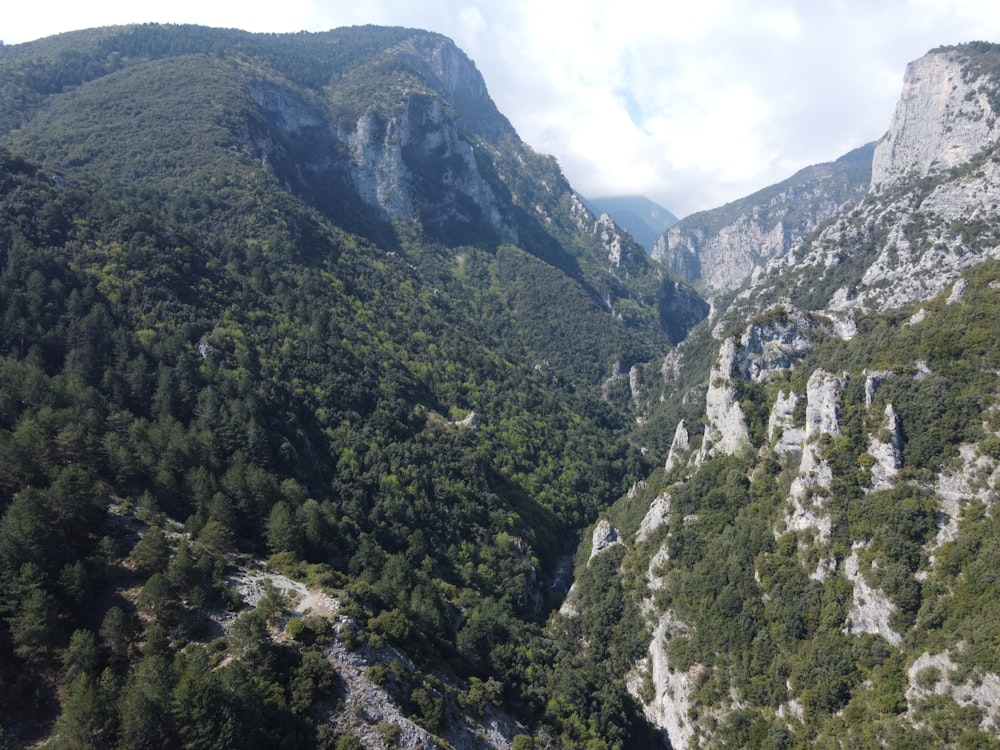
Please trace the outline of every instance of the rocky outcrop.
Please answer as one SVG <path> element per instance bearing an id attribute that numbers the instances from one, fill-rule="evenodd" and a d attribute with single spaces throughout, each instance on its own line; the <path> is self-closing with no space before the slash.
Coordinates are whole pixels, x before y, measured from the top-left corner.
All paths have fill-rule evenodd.
<path id="1" fill-rule="evenodd" d="M 618 532 L 605 518 L 598 521 L 592 535 L 592 543 L 590 557 L 592 559 L 609 548 L 622 542 Z"/>
<path id="2" fill-rule="evenodd" d="M 675 225 L 654 245 L 653 257 L 666 263 L 671 270 L 689 281 L 703 281 L 711 290 L 728 290 L 739 288 L 761 262 L 773 254 L 786 252 L 787 248 L 784 227 L 780 221 L 773 225 L 761 216 L 762 211 L 758 209 L 711 234 L 698 230 L 685 234 L 686 226 Z"/>
<path id="3" fill-rule="evenodd" d="M 688 628 L 669 611 L 658 620 L 649 649 L 649 657 L 628 676 L 626 683 L 630 693 L 640 701 L 647 720 L 662 731 L 673 750 L 686 750 L 691 744 L 697 732 L 690 713 L 699 676 L 705 669 L 700 665 L 695 665 L 685 672 L 671 670 L 666 646 L 671 638 L 688 637 Z M 654 691 L 650 700 L 644 700 L 644 686 L 649 681 Z"/>
<path id="4" fill-rule="evenodd" d="M 885 419 L 879 433 L 869 435 L 868 453 L 874 458 L 874 463 L 871 468 L 871 490 L 880 490 L 890 487 L 893 479 L 902 467 L 902 456 L 903 438 L 900 422 L 893 406 L 890 402 L 885 409 Z"/>
<path id="5" fill-rule="evenodd" d="M 862 374 L 865 376 L 865 405 L 866 409 L 871 408 L 876 391 L 883 382 L 895 374 L 893 371 L 885 370 L 871 370 L 865 369 Z"/>
<path id="6" fill-rule="evenodd" d="M 665 492 L 656 497 L 644 517 L 636 536 L 636 541 L 640 543 L 644 541 L 656 530 L 669 524 L 672 512 L 671 499 L 670 494 Z"/>
<path id="7" fill-rule="evenodd" d="M 723 342 L 718 359 L 710 372 L 708 390 L 706 396 L 706 424 L 702 443 L 698 456 L 699 464 L 712 455 L 732 455 L 750 445 L 750 439 L 745 416 L 737 400 L 737 392 L 733 377 L 733 369 L 736 353 L 736 344 L 734 338 L 728 338 Z"/>
<path id="8" fill-rule="evenodd" d="M 761 319 L 748 325 L 741 338 L 735 361 L 736 370 L 742 378 L 758 382 L 774 373 L 790 368 L 795 361 L 810 352 L 815 344 L 812 333 L 816 326 L 811 318 L 791 305 L 778 305 L 764 313 Z"/>
<path id="9" fill-rule="evenodd" d="M 896 607 L 881 590 L 870 586 L 861 571 L 861 558 L 858 551 L 866 546 L 860 543 L 855 543 L 852 553 L 844 562 L 844 577 L 853 584 L 852 607 L 848 614 L 844 630 L 845 634 L 857 634 L 866 633 L 878 635 L 886 640 L 891 646 L 898 646 L 903 638 L 891 628 L 889 621 L 896 611 Z"/>
<path id="10" fill-rule="evenodd" d="M 962 444 L 959 449 L 959 458 L 956 466 L 952 470 L 940 473 L 934 487 L 940 503 L 940 512 L 938 516 L 938 533 L 931 548 L 936 549 L 946 542 L 952 541 L 958 536 L 958 526 L 960 513 L 965 504 L 974 499 L 981 501 L 988 506 L 995 502 L 997 489 L 1000 488 L 1000 464 L 992 458 L 980 454 L 976 446 L 971 444 Z"/>
<path id="11" fill-rule="evenodd" d="M 595 217 L 607 212 L 613 219 L 615 223 L 627 230 L 633 239 L 647 251 L 651 249 L 658 238 L 678 220 L 671 212 L 644 196 L 633 195 L 583 199 Z"/>
<path id="12" fill-rule="evenodd" d="M 667 473 L 671 471 L 680 464 L 689 447 L 689 435 L 684 420 L 681 420 L 677 426 L 665 464 L 664 469 Z"/>
<path id="13" fill-rule="evenodd" d="M 902 90 L 889 130 L 875 148 L 872 164 L 872 187 L 877 188 L 914 176 L 922 177 L 933 171 L 945 170 L 968 161 L 1000 136 L 1000 124 L 991 105 L 990 90 L 996 85 L 990 80 L 977 77 L 970 71 L 966 54 L 956 49 L 947 49 L 932 52 L 907 65 Z"/>
<path id="14" fill-rule="evenodd" d="M 909 715 L 915 726 L 920 727 L 922 723 L 919 717 L 919 710 L 922 703 L 935 696 L 948 696 L 960 706 L 974 706 L 983 713 L 979 726 L 982 731 L 995 735 L 1000 734 L 1000 676 L 975 670 L 964 682 L 956 683 L 953 675 L 964 673 L 962 668 L 953 661 L 949 653 L 933 654 L 925 652 L 907 669 L 908 686 L 906 693 Z"/>
<path id="15" fill-rule="evenodd" d="M 492 226 L 516 242 L 516 230 L 503 214 L 498 198 L 478 167 L 472 145 L 460 137 L 455 120 L 449 116 L 440 98 L 412 93 L 388 120 L 371 108 L 362 115 L 348 139 L 351 156 L 350 173 L 357 191 L 364 202 L 390 220 L 408 220 L 418 218 L 434 226 L 455 222 L 473 225 L 484 224 Z M 433 176 L 433 185 L 427 182 Z"/>
<path id="16" fill-rule="evenodd" d="M 788 392 L 780 391 L 776 397 L 769 416 L 768 427 L 768 441 L 775 453 L 781 455 L 802 450 L 805 434 L 805 428 L 796 426 L 794 418 L 795 408 L 803 396 L 794 392 Z"/>
<path id="17" fill-rule="evenodd" d="M 821 539 L 829 538 L 832 520 L 822 512 L 823 492 L 829 488 L 833 474 L 820 452 L 818 441 L 822 435 L 839 435 L 838 403 L 841 393 L 847 382 L 847 372 L 840 377 L 821 370 L 813 371 L 807 385 L 807 400 L 803 441 L 801 446 L 802 454 L 798 473 L 791 486 L 789 494 L 790 507 L 785 518 L 786 529 L 796 531 L 815 530 Z"/>
<path id="18" fill-rule="evenodd" d="M 638 256 L 642 254 L 642 250 L 629 235 L 618 226 L 609 215 L 605 213 L 600 216 L 594 224 L 593 231 L 607 251 L 607 259 L 611 267 L 618 268 L 625 264 L 626 266 L 633 265 L 636 261 Z"/>
<path id="19" fill-rule="evenodd" d="M 839 435 L 839 405 L 840 395 L 847 383 L 848 373 L 843 373 L 839 376 L 820 370 L 815 370 L 807 383 L 806 434 L 806 441 L 814 440 L 823 434 Z"/>
<path id="20" fill-rule="evenodd" d="M 1000 128 L 994 107 L 1000 87 L 991 75 L 981 74 L 974 61 L 976 50 L 971 46 L 935 51 L 909 65 L 902 95 L 888 132 L 874 150 L 870 196 L 840 212 L 817 233 L 794 243 L 785 255 L 772 257 L 752 282 L 753 292 L 743 303 L 770 296 L 767 286 L 792 269 L 802 276 L 807 291 L 830 290 L 827 299 L 811 298 L 811 308 L 842 314 L 857 310 L 890 309 L 931 299 L 953 287 L 963 270 L 991 258 L 1000 258 L 1000 239 L 995 208 L 1000 200 L 1000 164 L 991 156 L 1000 144 Z M 961 288 L 952 288 L 952 301 L 961 300 Z M 924 319 L 917 314 L 914 325 Z"/>
<path id="21" fill-rule="evenodd" d="M 424 35 L 414 35 L 395 47 L 394 53 L 407 60 L 419 73 L 422 79 L 434 89 L 454 112 L 461 126 L 482 134 L 493 140 L 509 135 L 515 135 L 514 129 L 509 122 L 497 109 L 489 95 L 485 81 L 473 62 L 448 38 L 432 34 Z"/>
<path id="22" fill-rule="evenodd" d="M 752 278 L 771 260 L 785 256 L 799 240 L 836 212 L 844 204 L 860 198 L 869 187 L 872 144 L 848 154 L 834 162 L 806 168 L 785 181 L 717 209 L 692 215 L 678 222 L 656 241 L 651 252 L 684 280 L 704 285 L 709 293 L 737 289 Z"/>

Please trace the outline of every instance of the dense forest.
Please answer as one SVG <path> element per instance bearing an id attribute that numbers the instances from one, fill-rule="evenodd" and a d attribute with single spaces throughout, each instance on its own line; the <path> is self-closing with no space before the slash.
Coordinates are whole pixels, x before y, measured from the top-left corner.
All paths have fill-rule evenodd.
<path id="1" fill-rule="evenodd" d="M 476 69 L 446 38 L 421 31 L 369 27 L 276 36 L 184 26 L 140 25 L 75 32 L 0 51 L 0 750 L 24 748 L 612 748 L 999 747 L 993 685 L 1000 683 L 994 504 L 1000 459 L 998 306 L 995 219 L 980 203 L 945 222 L 930 211 L 938 188 L 988 180 L 998 159 L 991 146 L 967 164 L 869 196 L 806 232 L 808 210 L 784 189 L 805 180 L 815 204 L 848 200 L 869 170 L 871 147 L 845 158 L 850 180 L 816 169 L 687 224 L 706 236 L 766 203 L 829 260 L 755 274 L 756 287 L 715 295 L 711 306 L 615 226 L 588 213 L 551 158 L 533 153 L 494 106 Z M 830 303 L 863 293 L 867 270 L 888 248 L 894 256 L 945 249 L 957 260 L 953 286 L 910 304 L 852 310 L 848 337 Z M 712 399 L 725 392 L 744 429 L 737 450 L 714 448 Z M 969 76 L 993 76 L 996 48 L 971 46 Z M 800 348 L 778 367 L 767 359 L 793 339 Z M 886 616 L 873 626 L 856 613 L 874 601 Z M 735 365 L 721 371 L 720 341 L 731 343 Z M 887 450 L 899 466 L 875 479 Z M 655 708 L 676 709 L 670 725 Z"/>

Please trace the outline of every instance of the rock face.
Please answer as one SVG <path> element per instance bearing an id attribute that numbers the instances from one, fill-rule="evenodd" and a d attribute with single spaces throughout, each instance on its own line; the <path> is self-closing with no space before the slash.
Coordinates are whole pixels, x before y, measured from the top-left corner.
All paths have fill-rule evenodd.
<path id="1" fill-rule="evenodd" d="M 607 258 L 610 265 L 615 268 L 634 266 L 643 254 L 642 248 L 634 241 L 628 233 L 621 229 L 608 214 L 604 213 L 596 221 L 593 228 L 593 233 L 598 236 L 607 251 Z"/>
<path id="2" fill-rule="evenodd" d="M 705 669 L 696 664 L 684 673 L 670 668 L 666 645 L 671 638 L 686 637 L 689 629 L 670 612 L 666 612 L 658 621 L 649 650 L 649 659 L 630 674 L 627 683 L 630 692 L 640 700 L 647 720 L 661 730 L 672 750 L 687 750 L 695 736 L 695 727 L 690 714 L 699 676 Z M 654 697 L 647 703 L 641 699 L 642 684 L 648 678 L 653 683 Z"/>
<path id="3" fill-rule="evenodd" d="M 880 435 L 870 435 L 868 452 L 876 460 L 871 469 L 872 485 L 873 490 L 885 489 L 891 486 L 892 480 L 902 466 L 902 455 L 903 439 L 900 421 L 893 406 L 890 402 L 885 409 L 885 418 Z"/>
<path id="4" fill-rule="evenodd" d="M 763 553 L 753 562 L 754 584 L 765 609 L 816 597 L 810 627 L 839 637 L 857 635 L 909 669 L 908 714 L 898 720 L 924 732 L 941 716 L 958 716 L 953 699 L 984 732 L 1000 737 L 1000 681 L 981 656 L 981 634 L 996 630 L 978 611 L 963 614 L 976 629 L 954 631 L 925 619 L 932 603 L 950 616 L 964 606 L 952 588 L 980 575 L 985 547 L 996 542 L 979 519 L 996 516 L 1000 485 L 995 361 L 978 360 L 977 350 L 959 351 L 954 341 L 974 330 L 993 346 L 993 309 L 1000 286 L 992 259 L 1000 259 L 1000 44 L 933 51 L 910 67 L 892 126 L 877 148 L 870 184 L 808 232 L 793 236 L 788 224 L 775 221 L 780 204 L 777 190 L 763 202 L 725 207 L 709 217 L 682 221 L 661 239 L 656 253 L 675 271 L 703 286 L 714 304 L 707 327 L 662 360 L 663 393 L 677 429 L 665 466 L 664 490 L 672 493 L 672 532 L 651 537 L 663 546 L 635 546 L 648 560 L 649 601 L 648 624 L 656 632 L 647 658 L 628 686 L 673 747 L 713 746 L 714 712 L 736 707 L 769 721 L 777 718 L 793 736 L 810 710 L 815 686 L 792 677 L 781 700 L 748 709 L 735 679 L 707 701 L 667 657 L 683 651 L 703 600 L 684 608 L 670 596 L 696 565 L 683 558 L 680 534 L 709 518 L 708 504 L 687 496 L 708 458 L 740 452 L 742 474 L 762 489 L 767 505 L 741 505 L 732 528 L 747 514 L 766 513 L 775 538 L 774 552 Z M 944 427 L 966 386 L 982 396 L 983 422 L 962 432 L 964 443 L 946 441 Z M 920 531 L 907 553 L 886 543 L 908 512 L 920 515 Z M 695 459 L 686 463 L 687 437 L 704 387 L 704 435 Z M 859 704 L 885 687 L 860 675 L 849 700 Z M 705 380 L 706 352 L 696 352 L 712 335 L 720 342 L 719 355 Z M 950 383 L 948 358 L 977 372 L 976 385 L 957 377 Z M 644 521 L 640 542 L 665 513 L 653 504 Z M 899 326 L 920 351 L 904 352 L 892 328 Z M 930 631 L 944 654 L 919 656 Z M 794 576 L 808 583 L 809 597 L 788 593 Z M 685 666 L 699 659 L 709 673 L 721 664 L 702 651 Z M 925 601 L 916 617 L 907 594 L 918 591 Z M 847 697 L 835 708 L 841 718 L 850 712 Z M 942 329 L 944 320 L 957 321 L 955 332 Z M 769 412 L 765 442 L 759 420 Z M 936 446 L 921 454 L 925 439 Z"/>
<path id="5" fill-rule="evenodd" d="M 664 471 L 669 472 L 679 465 L 684 455 L 687 451 L 689 447 L 689 435 L 684 420 L 681 420 L 677 426 L 665 464 Z"/>
<path id="6" fill-rule="evenodd" d="M 905 73 L 902 92 L 889 130 L 875 148 L 872 164 L 872 187 L 878 188 L 914 175 L 922 177 L 932 171 L 944 170 L 965 162 L 997 139 L 1000 129 L 990 101 L 988 88 L 982 80 L 970 73 L 965 55 L 953 49 L 933 52 L 909 64 Z"/>
<path id="7" fill-rule="evenodd" d="M 669 493 L 663 493 L 655 498 L 645 516 L 636 535 L 636 541 L 641 542 L 646 540 L 652 532 L 661 527 L 669 524 L 672 512 L 671 497 Z"/>
<path id="8" fill-rule="evenodd" d="M 936 696 L 948 696 L 961 706 L 973 706 L 982 711 L 982 719 L 979 726 L 985 732 L 995 733 L 996 727 L 1000 726 L 1000 676 L 993 673 L 982 674 L 978 669 L 963 682 L 955 684 L 952 674 L 962 674 L 962 668 L 953 661 L 949 653 L 935 654 L 925 652 L 916 659 L 907 671 L 908 685 L 906 696 L 910 718 L 916 720 L 921 703 Z"/>
<path id="9" fill-rule="evenodd" d="M 806 439 L 815 438 L 823 434 L 838 435 L 839 431 L 838 408 L 839 396 L 846 384 L 848 375 L 844 373 L 840 377 L 822 370 L 818 370 L 813 373 L 808 382 L 807 389 L 806 430 Z"/>
<path id="10" fill-rule="evenodd" d="M 454 112 L 460 125 L 483 134 L 492 139 L 515 134 L 514 129 L 498 110 L 490 97 L 483 77 L 471 60 L 447 38 L 433 35 L 411 37 L 396 48 L 396 53 L 408 59 L 424 80 L 440 95 Z"/>
<path id="11" fill-rule="evenodd" d="M 898 646 L 903 638 L 889 626 L 889 620 L 896 611 L 896 607 L 881 590 L 871 587 L 864 578 L 861 568 L 861 559 L 857 551 L 865 546 L 856 542 L 852 553 L 844 562 L 844 576 L 854 584 L 852 606 L 848 614 L 844 632 L 850 634 L 870 633 L 883 637 L 891 646 Z"/>
<path id="12" fill-rule="evenodd" d="M 869 186 L 873 143 L 848 154 L 834 162 L 806 168 L 787 180 L 720 208 L 686 217 L 672 227 L 655 242 L 652 254 L 685 280 L 702 284 L 709 293 L 737 289 L 750 279 L 772 259 L 783 257 L 801 237 L 810 232 L 847 202 L 861 197 Z"/>
<path id="13" fill-rule="evenodd" d="M 456 221 L 472 224 L 484 222 L 516 241 L 516 231 L 503 215 L 497 197 L 479 170 L 471 144 L 461 138 L 455 120 L 447 115 L 441 98 L 411 94 L 393 117 L 387 121 L 372 109 L 364 113 L 348 139 L 351 156 L 351 175 L 359 195 L 371 207 L 382 213 L 388 220 L 407 220 L 418 216 L 434 224 Z M 425 183 L 428 172 L 436 177 L 433 187 Z"/>
<path id="14" fill-rule="evenodd" d="M 706 396 L 706 424 L 701 448 L 699 454 L 699 463 L 711 455 L 732 455 L 749 445 L 749 433 L 745 416 L 736 398 L 737 390 L 732 377 L 737 345 L 732 337 L 723 341 L 718 359 L 710 374 L 708 390 Z"/>
<path id="15" fill-rule="evenodd" d="M 277 83 L 255 83 L 248 92 L 259 113 L 251 118 L 242 140 L 266 162 L 289 190 L 307 195 L 324 194 L 346 207 L 327 209 L 335 215 L 360 209 L 383 221 L 419 221 L 427 230 L 445 233 L 457 228 L 491 229 L 515 243 L 519 234 L 509 206 L 500 198 L 482 170 L 476 149 L 502 139 L 517 146 L 517 134 L 491 101 L 483 78 L 471 60 L 449 40 L 438 35 L 414 33 L 385 53 L 393 58 L 395 66 L 419 78 L 420 84 L 402 88 L 389 105 L 380 100 L 354 115 L 353 123 L 343 115 L 334 123 L 325 109 L 300 91 Z"/>
<path id="16" fill-rule="evenodd" d="M 786 254 L 772 256 L 750 277 L 741 304 L 750 308 L 754 299 L 772 299 L 772 294 L 789 289 L 787 281 L 775 285 L 775 280 L 790 272 L 809 277 L 790 297 L 803 308 L 843 315 L 857 310 L 892 309 L 933 298 L 951 287 L 964 269 L 1000 255 L 1000 232 L 997 228 L 995 207 L 1000 201 L 1000 165 L 992 157 L 1000 140 L 996 109 L 1000 84 L 978 67 L 976 45 L 935 51 L 910 65 L 901 98 L 889 130 L 874 151 L 870 191 L 863 201 L 846 205 L 812 235 L 795 240 Z M 954 301 L 962 299 L 958 289 Z"/>
<path id="17" fill-rule="evenodd" d="M 821 539 L 829 538 L 831 530 L 831 518 L 821 511 L 822 492 L 829 488 L 833 473 L 819 451 L 818 440 L 822 435 L 839 435 L 838 403 L 840 394 L 847 382 L 847 373 L 840 377 L 821 370 L 813 371 L 807 385 L 805 425 L 801 446 L 802 455 L 797 476 L 792 483 L 789 494 L 790 507 L 785 518 L 786 528 L 794 531 L 815 530 Z M 809 499 L 816 493 L 816 498 Z"/>
<path id="18" fill-rule="evenodd" d="M 618 196 L 614 197 L 590 198 L 583 199 L 594 215 L 609 214 L 619 226 L 624 227 L 638 244 L 648 251 L 652 248 L 658 237 L 679 220 L 670 211 L 644 196 Z"/>
<path id="19" fill-rule="evenodd" d="M 960 446 L 958 464 L 954 469 L 939 474 L 934 487 L 940 501 L 940 512 L 938 518 L 938 533 L 932 547 L 936 549 L 946 542 L 952 541 L 958 536 L 959 518 L 962 509 L 970 500 L 977 499 L 988 506 L 993 504 L 996 498 L 996 492 L 1000 485 L 1000 464 L 991 457 L 980 455 L 975 445 L 964 444 Z"/>
<path id="20" fill-rule="evenodd" d="M 815 324 L 805 314 L 790 305 L 785 305 L 766 311 L 764 320 L 748 325 L 741 338 L 738 352 L 735 358 L 735 366 L 740 376 L 751 381 L 760 381 L 772 373 L 788 369 L 794 362 L 812 350 L 814 342 L 811 334 Z"/>
<path id="21" fill-rule="evenodd" d="M 597 524 L 592 535 L 592 545 L 590 559 L 594 559 L 593 558 L 612 546 L 621 543 L 618 531 L 605 519 L 601 519 Z"/>
<path id="22" fill-rule="evenodd" d="M 780 391 L 776 397 L 769 416 L 768 429 L 768 440 L 776 454 L 782 455 L 795 451 L 801 451 L 803 442 L 805 438 L 805 428 L 795 426 L 794 414 L 796 406 L 802 397 L 797 393 Z"/>

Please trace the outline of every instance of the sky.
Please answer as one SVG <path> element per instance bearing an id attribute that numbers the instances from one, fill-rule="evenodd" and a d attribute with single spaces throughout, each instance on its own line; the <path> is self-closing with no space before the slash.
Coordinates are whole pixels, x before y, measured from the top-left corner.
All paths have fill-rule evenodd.
<path id="1" fill-rule="evenodd" d="M 573 187 L 588 198 L 643 194 L 680 216 L 715 207 L 785 179 L 804 166 L 831 160 L 886 133 L 900 92 L 906 64 L 938 46 L 976 40 L 1000 42 L 1000 3 L 992 0 L 664 0 L 292 0 L 266 2 L 218 0 L 87 0 L 11 2 L 0 18 L 0 41 L 15 44 L 70 30 L 135 22 L 193 23 L 263 32 L 320 31 L 343 26 L 370 24 L 423 28 L 449 36 L 476 63 L 497 106 L 533 150 L 555 156 Z"/>

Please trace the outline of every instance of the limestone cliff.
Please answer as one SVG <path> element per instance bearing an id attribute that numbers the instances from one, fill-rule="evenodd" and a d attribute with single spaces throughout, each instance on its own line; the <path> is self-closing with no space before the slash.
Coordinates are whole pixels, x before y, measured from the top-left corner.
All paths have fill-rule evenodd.
<path id="1" fill-rule="evenodd" d="M 713 455 L 731 455 L 749 446 L 749 434 L 745 417 L 737 398 L 736 382 L 733 378 L 733 369 L 736 352 L 736 344 L 734 339 L 730 338 L 724 341 L 721 347 L 718 359 L 710 374 L 709 384 L 706 399 L 706 425 L 702 443 L 698 456 L 698 463 Z"/>
<path id="2" fill-rule="evenodd" d="M 892 744 L 891 736 L 930 737 L 935 723 L 963 716 L 969 740 L 988 744 L 1000 736 L 995 710 L 997 621 L 991 592 L 979 583 L 995 579 L 996 509 L 1000 500 L 1000 400 L 996 327 L 1000 283 L 1000 45 L 975 44 L 934 51 L 908 68 L 903 93 L 888 132 L 875 149 L 872 178 L 806 230 L 790 232 L 785 210 L 793 193 L 781 190 L 675 227 L 659 242 L 658 257 L 709 293 L 713 306 L 709 324 L 656 363 L 663 413 L 650 415 L 665 462 L 647 481 L 650 503 L 635 535 L 636 571 L 647 565 L 649 649 L 627 677 L 630 690 L 673 747 L 747 746 L 749 716 L 776 746 L 820 744 L 861 745 L 861 732 L 878 725 L 876 744 Z M 858 668 L 855 654 L 877 654 L 877 669 Z M 868 710 L 892 692 L 892 716 Z M 742 676 L 723 672 L 758 659 Z M 735 647 L 711 639 L 719 632 L 741 643 Z M 622 504 L 622 517 L 637 518 L 639 509 Z M 726 622 L 739 622 L 744 631 L 725 631 Z M 774 660 L 760 655 L 779 642 Z"/>
<path id="3" fill-rule="evenodd" d="M 743 315 L 754 300 L 767 299 L 779 289 L 801 307 L 846 315 L 862 310 L 895 308 L 934 297 L 952 286 L 963 270 L 1000 255 L 1000 233 L 997 229 L 996 206 L 1000 200 L 1000 165 L 994 157 L 1000 133 L 996 115 L 1000 84 L 980 61 L 984 53 L 975 45 L 936 50 L 908 66 L 902 94 L 888 131 L 874 151 L 870 191 L 863 199 L 841 210 L 813 234 L 796 240 L 784 256 L 773 256 L 750 283 L 740 305 Z"/>
<path id="4" fill-rule="evenodd" d="M 387 121 L 373 109 L 365 112 L 348 138 L 351 157 L 350 173 L 357 191 L 366 204 L 389 220 L 406 220 L 420 218 L 433 226 L 443 226 L 455 222 L 474 225 L 482 222 L 493 227 L 515 242 L 518 235 L 513 224 L 507 217 L 493 189 L 479 170 L 472 145 L 460 135 L 457 122 L 447 115 L 442 99 L 414 94 L 408 97 L 403 106 Z"/>
<path id="5" fill-rule="evenodd" d="M 710 293 L 737 289 L 753 277 L 770 259 L 785 256 L 798 240 L 836 212 L 845 202 L 856 200 L 868 188 L 872 148 L 869 144 L 833 162 L 806 168 L 787 180 L 717 209 L 692 215 L 678 222 L 657 240 L 652 251 L 653 257 L 660 259 L 685 280 L 700 284 Z"/>
<path id="6" fill-rule="evenodd" d="M 996 141 L 1000 133 L 991 97 L 996 85 L 991 79 L 978 76 L 970 67 L 968 52 L 950 48 L 933 52 L 909 64 L 906 69 L 902 91 L 889 130 L 875 148 L 872 164 L 872 187 L 879 188 L 912 176 L 922 177 L 932 172 L 940 172 L 964 163 Z"/>

